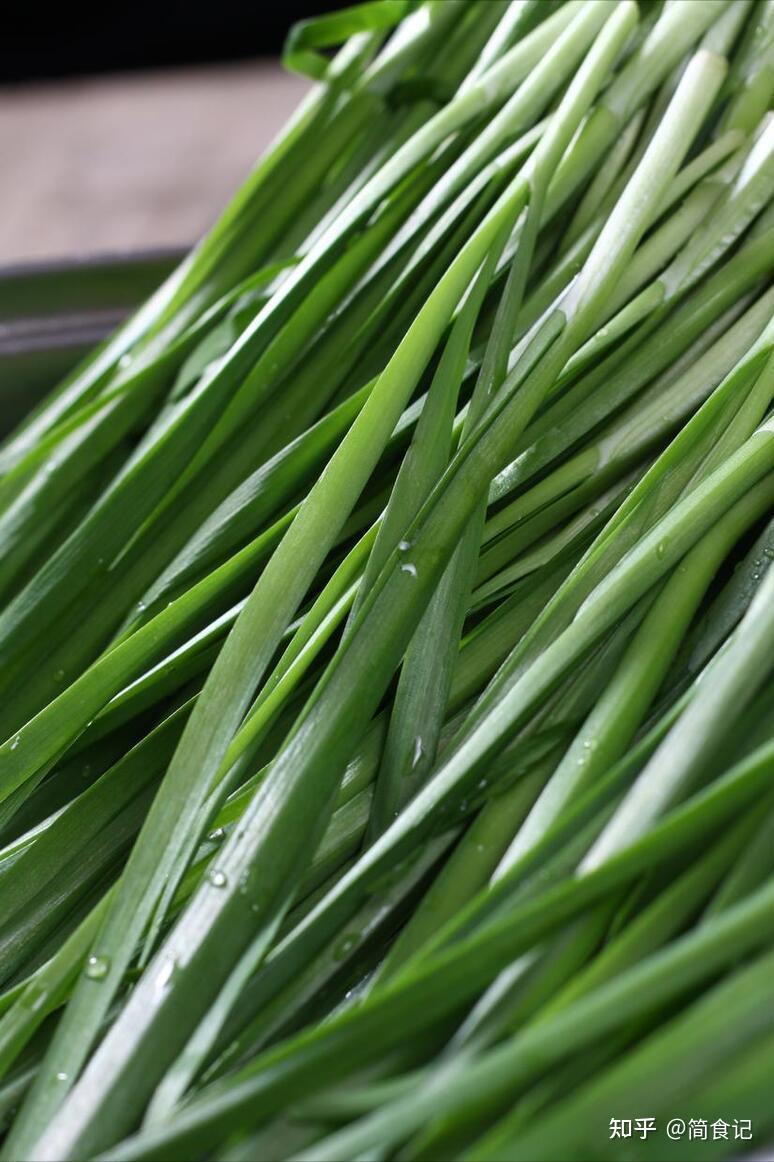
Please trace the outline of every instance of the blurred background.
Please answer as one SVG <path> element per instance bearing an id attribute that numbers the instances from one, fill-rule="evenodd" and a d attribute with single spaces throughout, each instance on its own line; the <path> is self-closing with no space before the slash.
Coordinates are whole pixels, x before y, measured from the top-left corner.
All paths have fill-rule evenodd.
<path id="1" fill-rule="evenodd" d="M 295 21 L 341 5 L 335 0 L 220 0 L 216 3 L 193 0 L 142 0 L 91 7 L 75 0 L 71 4 L 54 6 L 14 5 L 4 14 L 0 50 L 0 265 L 145 249 L 175 249 L 189 245 L 204 231 L 306 91 L 306 80 L 282 72 L 278 58 L 288 29 Z"/>

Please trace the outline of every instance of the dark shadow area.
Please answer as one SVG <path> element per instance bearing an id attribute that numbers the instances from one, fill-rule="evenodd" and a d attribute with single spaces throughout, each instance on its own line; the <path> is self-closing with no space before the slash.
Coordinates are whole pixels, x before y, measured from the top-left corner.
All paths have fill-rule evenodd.
<path id="1" fill-rule="evenodd" d="M 0 38 L 0 83 L 11 83 L 68 76 L 243 59 L 279 54 L 289 27 L 298 20 L 343 6 L 338 0 L 220 0 L 216 3 L 194 0 L 134 0 L 93 5 L 80 0 L 68 4 L 45 6 L 13 4 L 3 18 L 3 29 Z"/>

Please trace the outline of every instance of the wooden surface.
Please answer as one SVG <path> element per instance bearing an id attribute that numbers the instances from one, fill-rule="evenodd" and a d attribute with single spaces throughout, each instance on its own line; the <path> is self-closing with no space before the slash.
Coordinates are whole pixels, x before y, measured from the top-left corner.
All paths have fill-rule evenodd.
<path id="1" fill-rule="evenodd" d="M 152 247 L 186 245 L 199 237 L 299 102 L 307 86 L 303 79 L 283 73 L 277 64 L 258 62 L 254 64 L 83 80 L 0 91 L 0 263 Z"/>

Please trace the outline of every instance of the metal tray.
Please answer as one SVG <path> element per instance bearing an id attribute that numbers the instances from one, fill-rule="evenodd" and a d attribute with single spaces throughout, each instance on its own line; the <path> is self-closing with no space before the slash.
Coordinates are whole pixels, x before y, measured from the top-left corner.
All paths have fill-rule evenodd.
<path id="1" fill-rule="evenodd" d="M 52 388 L 94 346 L 103 340 L 155 289 L 180 260 L 184 251 L 169 250 L 106 255 L 51 263 L 31 263 L 0 269 L 0 438 L 4 437 L 48 390 Z"/>

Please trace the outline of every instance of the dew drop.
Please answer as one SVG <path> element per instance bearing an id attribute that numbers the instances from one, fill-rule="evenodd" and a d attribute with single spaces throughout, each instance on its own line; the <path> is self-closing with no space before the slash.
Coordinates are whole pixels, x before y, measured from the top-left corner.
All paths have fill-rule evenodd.
<path id="1" fill-rule="evenodd" d="M 417 767 L 421 760 L 424 754 L 424 749 L 421 737 L 417 736 L 415 739 L 412 761 L 412 769 Z"/>
<path id="2" fill-rule="evenodd" d="M 174 957 L 167 957 L 161 967 L 155 979 L 154 986 L 154 990 L 157 995 L 161 995 L 166 991 L 174 976 L 177 967 L 177 963 Z"/>
<path id="3" fill-rule="evenodd" d="M 663 558 L 666 552 L 666 542 L 662 541 L 657 544 L 656 554 L 658 558 Z"/>
<path id="4" fill-rule="evenodd" d="M 59 682 L 63 681 L 65 677 L 65 673 L 64 669 L 58 669 L 55 673 L 55 679 Z"/>
<path id="5" fill-rule="evenodd" d="M 401 566 L 401 571 L 409 575 L 414 579 L 417 577 L 417 571 L 416 566 L 411 563 L 406 563 Z"/>
<path id="6" fill-rule="evenodd" d="M 210 869 L 207 874 L 207 879 L 211 886 L 218 888 L 225 888 L 228 883 L 228 877 L 224 871 L 217 869 Z"/>
<path id="7" fill-rule="evenodd" d="M 359 938 L 359 934 L 355 932 L 351 932 L 345 934 L 335 946 L 333 952 L 334 960 L 342 960 L 357 946 Z"/>
<path id="8" fill-rule="evenodd" d="M 143 601 L 138 601 L 136 608 L 138 613 L 144 613 L 147 608 L 147 604 Z"/>
<path id="9" fill-rule="evenodd" d="M 210 832 L 207 836 L 208 841 L 215 843 L 221 843 L 225 837 L 225 829 L 222 827 L 217 827 Z"/>
<path id="10" fill-rule="evenodd" d="M 57 1082 L 64 1083 L 68 1080 L 68 1075 L 66 1072 L 60 1071 L 55 1074 Z"/>
<path id="11" fill-rule="evenodd" d="M 398 550 L 403 553 L 408 551 L 411 547 L 411 542 L 407 540 L 403 539 L 398 542 Z"/>
<path id="12" fill-rule="evenodd" d="M 20 735 L 17 734 L 13 740 L 10 749 L 12 750 L 16 750 L 20 743 Z"/>
<path id="13" fill-rule="evenodd" d="M 48 994 L 41 991 L 36 991 L 29 995 L 23 994 L 18 1003 L 20 1007 L 34 1013 L 46 1008 L 48 1004 Z"/>
<path id="14" fill-rule="evenodd" d="M 92 980 L 102 980 L 107 976 L 110 968 L 110 963 L 107 957 L 100 955 L 92 955 L 88 957 L 85 968 L 85 975 Z"/>
<path id="15" fill-rule="evenodd" d="M 131 354 L 125 353 L 119 358 L 118 362 L 118 366 L 120 369 L 124 369 L 131 365 L 132 359 Z"/>

